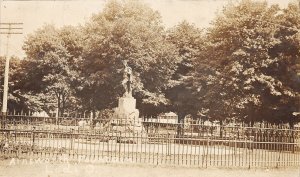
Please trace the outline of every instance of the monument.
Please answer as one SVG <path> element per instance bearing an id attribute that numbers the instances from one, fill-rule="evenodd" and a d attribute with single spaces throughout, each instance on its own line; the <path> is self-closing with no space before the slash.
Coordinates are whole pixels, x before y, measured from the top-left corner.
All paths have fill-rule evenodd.
<path id="1" fill-rule="evenodd" d="M 139 117 L 139 111 L 136 107 L 136 100 L 132 95 L 132 69 L 128 66 L 127 61 L 123 61 L 124 67 L 124 78 L 122 82 L 125 92 L 121 98 L 119 98 L 118 102 L 118 106 L 114 110 L 113 126 L 113 130 L 121 132 L 130 132 L 135 134 L 137 133 L 141 133 L 142 131 L 142 123 L 141 125 L 142 120 Z"/>

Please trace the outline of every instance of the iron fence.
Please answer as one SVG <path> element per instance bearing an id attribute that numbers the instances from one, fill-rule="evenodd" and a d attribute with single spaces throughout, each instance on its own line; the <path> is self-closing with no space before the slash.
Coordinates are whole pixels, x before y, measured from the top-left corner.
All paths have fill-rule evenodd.
<path id="1" fill-rule="evenodd" d="M 51 158 L 66 157 L 70 160 L 82 159 L 124 162 L 155 164 L 182 165 L 202 167 L 240 167 L 244 168 L 263 167 L 279 167 L 296 166 L 300 165 L 300 132 L 296 129 L 290 129 L 269 127 L 225 126 L 208 126 L 201 124 L 164 123 L 142 120 L 138 123 L 132 123 L 141 126 L 138 130 L 134 130 L 134 127 L 121 120 L 102 120 L 95 123 L 87 122 L 91 119 L 63 118 L 54 118 L 23 116 L 9 116 L 1 119 L 0 140 L 0 155 L 5 156 L 23 158 Z"/>

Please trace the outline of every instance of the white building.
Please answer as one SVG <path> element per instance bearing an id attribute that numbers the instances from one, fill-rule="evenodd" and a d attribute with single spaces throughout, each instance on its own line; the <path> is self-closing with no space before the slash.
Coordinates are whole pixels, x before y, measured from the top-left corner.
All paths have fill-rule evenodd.
<path id="1" fill-rule="evenodd" d="M 172 112 L 170 112 L 161 114 L 156 118 L 152 118 L 145 120 L 148 122 L 163 123 L 173 124 L 177 124 L 178 122 L 178 115 L 176 113 Z"/>

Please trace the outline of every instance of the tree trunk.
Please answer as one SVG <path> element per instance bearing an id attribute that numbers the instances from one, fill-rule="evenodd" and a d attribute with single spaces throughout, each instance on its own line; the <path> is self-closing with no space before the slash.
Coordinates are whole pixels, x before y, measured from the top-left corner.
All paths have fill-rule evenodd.
<path id="1" fill-rule="evenodd" d="M 65 96 L 66 95 L 62 94 L 62 100 L 61 98 L 62 103 L 61 108 L 61 114 L 63 117 L 65 110 L 65 105 L 66 99 L 65 101 Z"/>
<path id="2" fill-rule="evenodd" d="M 57 113 L 58 115 L 56 116 L 60 117 L 60 111 L 61 101 L 60 94 L 57 94 L 57 109 L 58 109 Z"/>
<path id="3" fill-rule="evenodd" d="M 220 138 L 224 137 L 223 136 L 223 120 L 220 120 Z"/>

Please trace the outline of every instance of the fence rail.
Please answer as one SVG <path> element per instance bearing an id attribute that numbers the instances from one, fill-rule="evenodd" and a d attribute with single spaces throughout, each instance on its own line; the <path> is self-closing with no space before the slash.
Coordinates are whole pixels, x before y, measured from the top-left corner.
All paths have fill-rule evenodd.
<path id="1" fill-rule="evenodd" d="M 98 160 L 141 163 L 154 164 L 184 165 L 202 167 L 239 167 L 243 168 L 266 167 L 272 168 L 279 167 L 296 166 L 300 166 L 300 134 L 299 130 L 287 129 L 252 127 L 212 126 L 207 126 L 200 124 L 191 124 L 187 126 L 183 124 L 161 124 L 156 122 L 142 121 L 142 125 L 141 130 L 137 131 L 126 128 L 127 124 L 123 125 L 124 131 L 116 130 L 113 126 L 118 125 L 117 121 L 112 121 L 104 120 L 97 125 L 85 124 L 79 125 L 82 119 L 71 119 L 41 118 L 26 116 L 7 116 L 6 119 L 1 119 L 0 140 L 0 156 L 5 156 L 25 158 L 41 157 L 48 158 L 66 157 L 71 160 L 72 159 L 84 158 L 92 160 Z"/>

